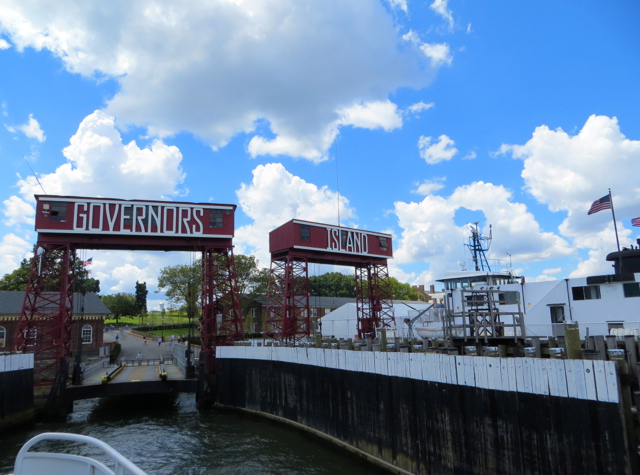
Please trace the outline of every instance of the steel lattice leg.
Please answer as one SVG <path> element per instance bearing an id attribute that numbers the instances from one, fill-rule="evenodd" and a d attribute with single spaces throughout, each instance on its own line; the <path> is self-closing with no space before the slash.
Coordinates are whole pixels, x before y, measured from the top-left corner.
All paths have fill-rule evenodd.
<path id="1" fill-rule="evenodd" d="M 232 248 L 208 248 L 203 251 L 202 262 L 202 295 L 201 346 L 205 354 L 207 371 L 212 375 L 215 371 L 215 350 L 217 346 L 231 345 L 235 341 L 244 340 L 244 335 L 239 293 L 237 285 L 237 278 Z"/>
<path id="2" fill-rule="evenodd" d="M 34 378 L 37 384 L 47 384 L 54 380 L 56 373 L 60 371 L 60 361 L 67 361 L 70 354 L 70 346 L 73 305 L 73 293 L 75 252 L 68 243 L 42 245 L 38 245 L 32 263 L 16 338 L 16 350 L 28 353 L 34 353 Z"/>
<path id="3" fill-rule="evenodd" d="M 272 260 L 267 300 L 265 337 L 295 344 L 310 336 L 310 322 L 308 267 L 307 259 L 287 257 L 285 258 Z"/>
<path id="4" fill-rule="evenodd" d="M 356 267 L 355 271 L 356 293 L 357 323 L 358 337 L 362 339 L 375 336 L 377 330 L 383 328 L 396 329 L 393 307 L 393 295 L 387 265 L 369 265 L 364 267 Z"/>

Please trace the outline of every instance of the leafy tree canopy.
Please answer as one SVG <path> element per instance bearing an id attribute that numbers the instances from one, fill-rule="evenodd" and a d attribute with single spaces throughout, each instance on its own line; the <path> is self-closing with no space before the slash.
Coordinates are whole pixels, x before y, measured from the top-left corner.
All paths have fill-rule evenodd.
<path id="1" fill-rule="evenodd" d="M 5 291 L 25 291 L 27 287 L 29 277 L 32 263 L 32 259 L 23 259 L 19 267 L 12 272 L 4 275 L 0 280 L 0 290 Z M 82 261 L 76 256 L 74 260 L 73 267 L 75 274 L 75 281 L 74 290 L 78 292 L 93 293 L 100 293 L 100 281 L 97 279 L 89 278 L 89 272 L 83 265 Z M 48 252 L 43 255 L 43 259 L 56 260 L 60 253 L 56 251 Z M 57 275 L 51 275 L 51 285 L 54 285 L 58 277 Z"/>
<path id="2" fill-rule="evenodd" d="M 309 285 L 310 295 L 332 297 L 348 297 L 355 298 L 356 294 L 355 289 L 355 279 L 353 275 L 347 275 L 337 272 L 332 272 L 315 276 L 309 277 Z"/>
<path id="3" fill-rule="evenodd" d="M 166 296 L 170 301 L 178 306 L 185 306 L 188 313 L 196 314 L 199 303 L 202 279 L 201 260 L 197 259 L 192 265 L 186 264 L 181 264 L 162 268 L 158 280 L 158 289 L 156 293 L 164 291 Z"/>
<path id="4" fill-rule="evenodd" d="M 113 295 L 105 295 L 100 297 L 102 301 L 112 313 L 118 323 L 120 316 L 132 316 L 138 314 L 135 295 L 128 293 L 118 293 Z"/>

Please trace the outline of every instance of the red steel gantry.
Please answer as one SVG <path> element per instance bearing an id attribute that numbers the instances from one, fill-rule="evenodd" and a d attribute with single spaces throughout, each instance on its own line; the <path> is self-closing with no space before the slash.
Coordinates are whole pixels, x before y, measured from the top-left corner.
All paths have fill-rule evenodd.
<path id="1" fill-rule="evenodd" d="M 219 204 L 107 199 L 44 195 L 36 195 L 36 228 L 38 239 L 19 323 L 19 329 L 16 341 L 16 350 L 35 354 L 35 380 L 43 384 L 51 384 L 56 375 L 66 371 L 65 360 L 70 354 L 70 329 L 72 323 L 75 251 L 79 249 L 196 251 L 202 252 L 203 282 L 201 299 L 203 310 L 201 332 L 202 349 L 205 353 L 206 370 L 212 375 L 215 371 L 215 348 L 243 338 L 243 328 L 233 255 L 234 215 L 236 206 Z"/>
<path id="2" fill-rule="evenodd" d="M 295 344 L 310 335 L 312 322 L 310 317 L 309 298 L 308 265 L 312 263 L 351 266 L 355 268 L 357 319 L 358 338 L 373 337 L 378 329 L 395 327 L 391 287 L 386 260 L 393 257 L 391 235 L 298 220 L 291 220 L 270 233 L 271 266 L 265 332 L 268 337 Z"/>

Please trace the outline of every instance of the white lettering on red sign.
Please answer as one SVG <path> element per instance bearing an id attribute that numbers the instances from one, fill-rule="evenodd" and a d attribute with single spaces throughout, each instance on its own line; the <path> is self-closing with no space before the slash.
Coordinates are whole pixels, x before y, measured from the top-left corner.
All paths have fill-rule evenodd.
<path id="1" fill-rule="evenodd" d="M 187 206 L 169 206 L 161 204 L 154 205 L 118 203 L 76 202 L 74 207 L 73 226 L 74 231 L 145 234 L 190 235 L 203 235 L 204 227 L 202 219 L 204 215 L 204 208 Z"/>
<path id="2" fill-rule="evenodd" d="M 326 227 L 327 231 L 328 242 L 327 249 L 332 251 L 362 254 L 367 254 L 369 250 L 368 239 L 368 234 L 362 232 L 351 230 L 346 230 L 338 228 Z"/>

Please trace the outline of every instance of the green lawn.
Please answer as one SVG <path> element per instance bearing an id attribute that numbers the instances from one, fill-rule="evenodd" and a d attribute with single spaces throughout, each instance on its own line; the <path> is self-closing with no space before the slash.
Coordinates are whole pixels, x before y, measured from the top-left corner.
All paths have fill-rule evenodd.
<path id="1" fill-rule="evenodd" d="M 166 341 L 170 340 L 171 335 L 175 335 L 177 339 L 179 335 L 188 335 L 188 328 L 182 328 L 180 329 L 172 329 L 156 330 L 145 333 L 149 339 L 150 336 L 151 338 L 155 337 L 156 341 L 159 336 L 164 336 Z M 198 335 L 199 333 L 198 329 L 193 328 L 191 331 L 192 335 Z"/>
<path id="2" fill-rule="evenodd" d="M 165 324 L 171 324 L 188 323 L 188 317 L 185 315 L 179 315 L 176 313 L 172 313 L 166 312 L 164 318 L 162 316 L 160 312 L 150 312 L 142 323 L 139 316 L 124 316 L 119 318 L 119 324 L 123 326 L 127 324 L 130 326 L 144 324 L 156 325 Z M 104 320 L 106 325 L 116 324 L 115 318 L 109 318 Z"/>

